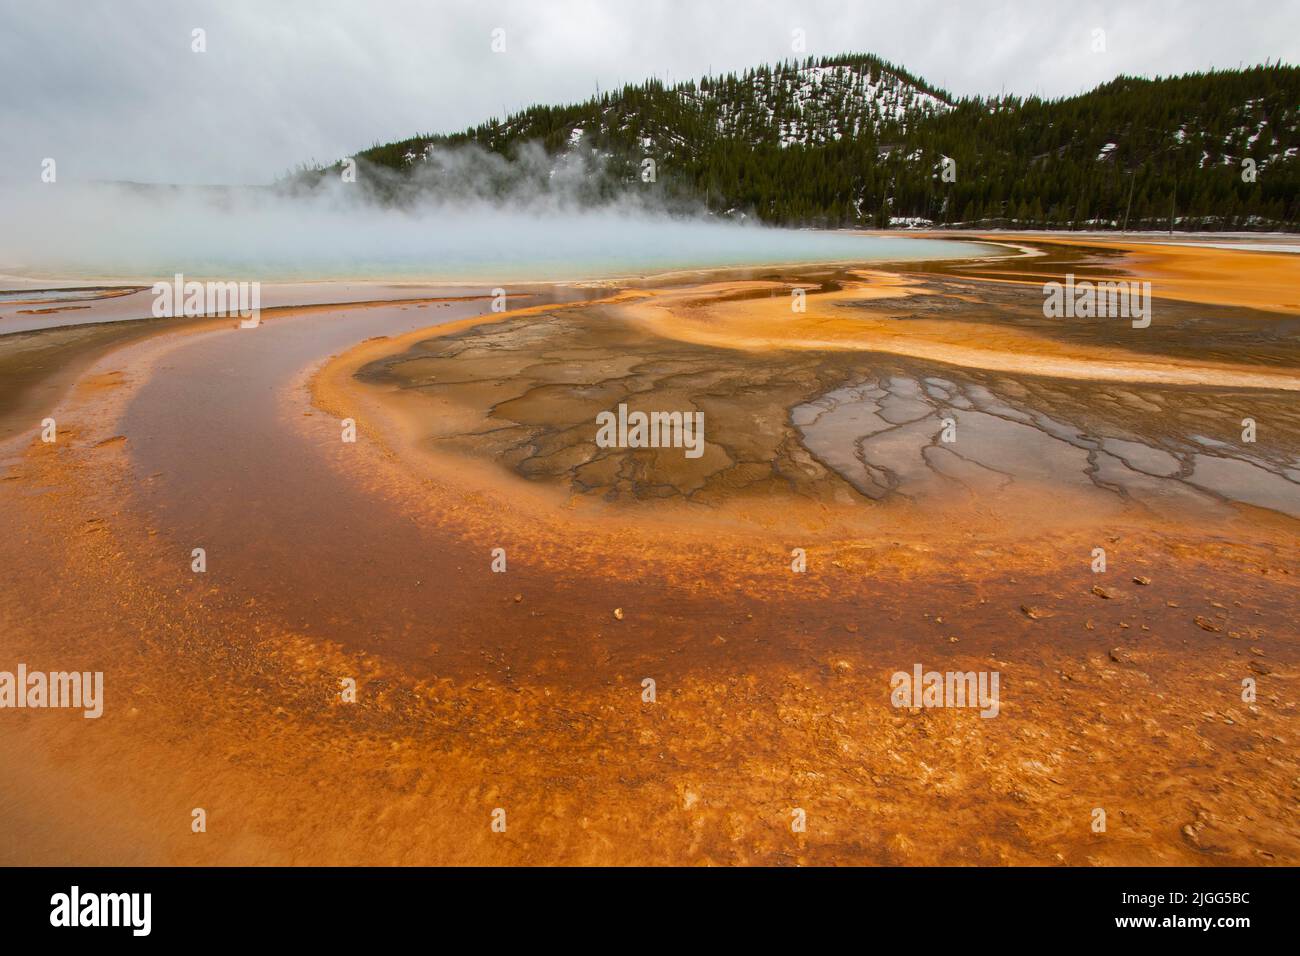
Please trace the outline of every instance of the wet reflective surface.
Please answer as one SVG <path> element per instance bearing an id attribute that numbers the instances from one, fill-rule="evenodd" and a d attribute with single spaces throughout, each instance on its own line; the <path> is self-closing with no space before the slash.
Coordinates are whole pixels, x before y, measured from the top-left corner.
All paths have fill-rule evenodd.
<path id="1" fill-rule="evenodd" d="M 1215 305 L 1224 333 L 1206 337 L 1189 302 L 1156 312 L 1157 346 L 1105 324 L 1047 324 L 1034 287 L 988 286 L 956 270 L 862 278 L 840 269 L 557 293 L 496 317 L 483 299 L 284 311 L 250 331 L 227 323 L 150 336 L 95 361 L 58 409 L 60 441 L 12 449 L 0 486 L 0 561 L 22 570 L 0 592 L 5 658 L 39 667 L 104 669 L 109 703 L 99 722 L 35 712 L 1 714 L 3 861 L 114 863 L 968 863 L 1254 865 L 1300 862 L 1294 812 L 1300 566 L 1296 556 L 1297 406 L 1287 314 Z M 598 447 L 594 416 L 620 402 L 648 410 L 692 407 L 705 413 L 706 453 Z M 1000 715 L 891 706 L 890 674 L 914 666 L 1000 673 Z M 192 840 L 188 813 L 202 802 L 221 839 Z M 813 289 L 805 315 L 788 309 L 792 283 Z M 508 840 L 486 826 L 496 806 L 510 812 Z M 1150 380 L 1164 369 L 1208 383 L 1173 386 Z M 790 833 L 791 807 L 808 811 L 808 833 Z M 1089 829 L 1096 806 L 1110 815 L 1104 838 Z M 357 681 L 357 703 L 339 699 L 340 679 Z M 342 419 L 357 421 L 358 442 L 341 441 Z M 206 548 L 207 571 L 190 569 L 197 546 Z M 1257 421 L 1256 442 L 1242 439 L 1244 417 Z"/>
<path id="2" fill-rule="evenodd" d="M 858 296 L 851 274 L 816 281 L 837 297 L 822 309 L 840 336 L 826 349 L 770 350 L 724 348 L 714 317 L 738 306 L 764 308 L 787 328 L 801 323 L 799 314 L 780 317 L 790 279 L 730 288 L 695 322 L 712 336 L 701 343 L 658 334 L 653 320 L 614 304 L 489 325 L 427 340 L 360 370 L 362 381 L 428 397 L 427 416 L 411 405 L 430 452 L 459 453 L 500 462 L 522 477 L 613 500 L 684 499 L 717 507 L 734 497 L 844 498 L 837 477 L 868 504 L 902 498 L 940 511 L 977 502 L 1014 511 L 1014 500 L 1025 486 L 1078 498 L 1083 507 L 1137 506 L 1166 517 L 1200 519 L 1232 501 L 1300 518 L 1300 401 L 1290 386 L 1275 389 L 1155 384 L 1164 378 L 1265 382 L 1300 367 L 1300 339 L 1288 323 L 1254 311 L 1220 309 L 1213 323 L 1200 319 L 1196 305 L 1160 301 L 1154 328 L 1137 330 L 1114 320 L 1045 320 L 1037 288 L 997 287 L 995 309 L 961 280 L 928 278 L 903 298 Z M 596 443 L 597 415 L 624 403 L 631 411 L 704 413 L 706 448 L 697 459 L 671 449 L 601 448 Z M 967 350 L 976 366 L 922 361 L 890 353 L 953 340 L 954 351 L 1021 330 L 1035 338 L 1007 339 L 1002 352 Z M 902 328 L 876 352 L 852 348 L 855 324 Z M 1044 351 L 1041 361 L 1016 354 L 1022 342 Z M 1066 375 L 1033 374 L 1038 366 L 1066 365 Z M 1024 370 L 1016 375 L 978 367 L 980 363 Z M 1233 325 L 1234 334 L 1224 335 L 1214 325 Z"/>
<path id="3" fill-rule="evenodd" d="M 1033 483 L 1068 492 L 1097 492 L 1167 514 L 1211 512 L 1220 500 L 1251 504 L 1300 518 L 1300 459 L 1282 452 L 1270 461 L 1242 442 L 1236 444 L 1198 434 L 1217 423 L 1227 435 L 1243 410 L 1294 427 L 1294 402 L 1252 396 L 1190 395 L 1146 389 L 1072 390 L 1033 381 L 956 382 L 936 375 L 922 379 L 894 376 L 839 388 L 791 411 L 805 446 L 867 497 L 877 501 L 895 495 L 915 500 L 945 498 L 958 489 L 983 500 L 1017 492 L 1017 483 Z M 1063 417 L 1087 407 L 1089 425 Z"/>

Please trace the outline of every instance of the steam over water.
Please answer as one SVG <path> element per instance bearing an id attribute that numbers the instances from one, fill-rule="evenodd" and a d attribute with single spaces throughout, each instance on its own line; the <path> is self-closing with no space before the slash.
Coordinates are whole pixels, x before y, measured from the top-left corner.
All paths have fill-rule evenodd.
<path id="1" fill-rule="evenodd" d="M 35 276 L 146 279 L 182 272 L 188 276 L 263 279 L 389 278 L 494 281 L 606 277 L 735 266 L 836 261 L 916 260 L 987 255 L 991 248 L 980 244 L 772 228 L 702 217 L 670 216 L 642 205 L 625 203 L 592 208 L 555 200 L 427 202 L 400 209 L 350 197 L 339 187 L 294 197 L 265 188 L 219 188 L 141 187 L 53 183 L 0 189 L 7 227 L 0 236 L 0 272 Z"/>

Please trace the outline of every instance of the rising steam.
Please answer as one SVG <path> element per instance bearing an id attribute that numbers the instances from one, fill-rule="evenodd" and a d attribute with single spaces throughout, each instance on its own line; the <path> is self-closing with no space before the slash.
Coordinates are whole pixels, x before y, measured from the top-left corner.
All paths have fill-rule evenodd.
<path id="1" fill-rule="evenodd" d="M 849 234 L 776 229 L 710 216 L 667 202 L 653 184 L 621 180 L 594 151 L 577 149 L 557 159 L 534 146 L 509 159 L 473 147 L 439 151 L 416 161 L 409 176 L 361 164 L 354 182 L 345 182 L 337 170 L 326 171 L 313 183 L 295 180 L 264 187 L 192 187 L 66 182 L 0 185 L 6 227 L 0 235 L 0 272 L 34 275 L 147 279 L 183 272 L 191 276 L 260 279 L 400 278 L 504 280 L 610 276 L 759 263 L 858 260 L 961 254 L 945 244 L 908 243 Z"/>

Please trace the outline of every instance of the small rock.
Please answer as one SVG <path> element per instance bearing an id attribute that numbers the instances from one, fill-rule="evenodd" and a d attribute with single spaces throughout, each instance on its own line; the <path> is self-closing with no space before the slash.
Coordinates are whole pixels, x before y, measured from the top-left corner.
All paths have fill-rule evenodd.
<path id="1" fill-rule="evenodd" d="M 1151 579 L 1144 576 L 1134 576 L 1132 579 L 1134 583 L 1144 586 L 1150 585 Z"/>
<path id="2" fill-rule="evenodd" d="M 1114 596 L 1111 592 L 1099 585 L 1094 585 L 1091 589 L 1091 593 L 1104 599 L 1110 599 Z"/>
<path id="3" fill-rule="evenodd" d="M 1221 631 L 1221 627 L 1217 624 L 1199 615 L 1194 618 L 1194 623 L 1204 630 L 1217 633 Z"/>
<path id="4" fill-rule="evenodd" d="M 616 619 L 620 621 L 624 619 L 624 613 L 622 608 L 614 608 L 613 614 Z"/>

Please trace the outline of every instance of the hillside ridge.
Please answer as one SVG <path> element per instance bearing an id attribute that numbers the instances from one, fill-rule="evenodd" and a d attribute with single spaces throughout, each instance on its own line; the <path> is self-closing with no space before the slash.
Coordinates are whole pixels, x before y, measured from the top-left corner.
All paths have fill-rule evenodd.
<path id="1" fill-rule="evenodd" d="M 712 214 L 799 226 L 885 228 L 898 225 L 1058 228 L 1296 229 L 1300 219 L 1300 68 L 1278 64 L 1150 79 L 1122 76 L 1083 94 L 1051 100 L 1013 96 L 956 98 L 900 67 L 866 53 L 778 63 L 669 85 L 653 79 L 563 106 L 537 105 L 454 134 L 427 134 L 371 147 L 356 154 L 363 162 L 435 183 L 443 156 L 474 147 L 516 163 L 526 148 L 540 148 L 552 163 L 584 161 L 597 182 L 587 193 L 596 202 L 636 189 L 670 204 L 702 205 Z M 299 179 L 323 175 L 337 165 L 299 170 Z"/>

